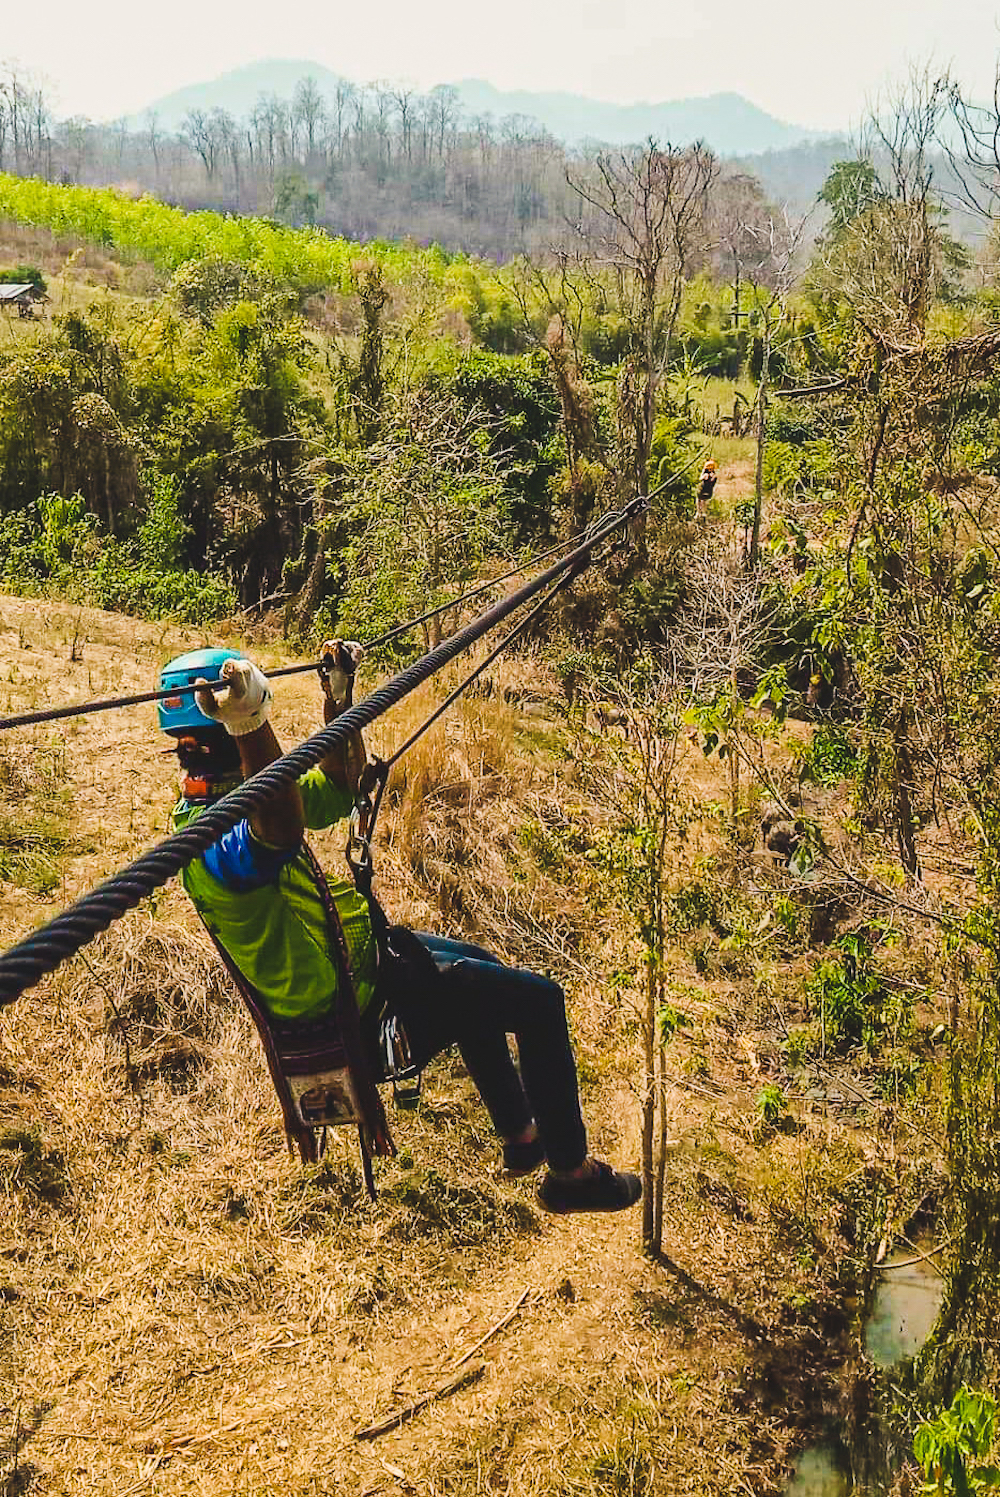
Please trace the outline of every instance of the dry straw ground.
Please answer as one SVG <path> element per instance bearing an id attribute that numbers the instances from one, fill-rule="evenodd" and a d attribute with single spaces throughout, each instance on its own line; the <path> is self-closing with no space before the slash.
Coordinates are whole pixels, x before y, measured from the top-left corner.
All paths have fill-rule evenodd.
<path id="1" fill-rule="evenodd" d="M 819 1219 L 823 1172 L 845 1168 L 841 1136 L 819 1116 L 763 1139 L 753 1125 L 753 1101 L 777 1054 L 739 973 L 698 978 L 686 957 L 676 979 L 691 1024 L 677 1043 L 670 1137 L 667 1264 L 642 1259 L 638 1216 L 551 1221 L 535 1210 L 530 1184 L 502 1182 L 489 1126 L 459 1065 L 446 1056 L 431 1067 L 420 1112 L 395 1119 L 399 1160 L 379 1168 L 380 1200 L 363 1199 L 351 1140 L 337 1137 L 324 1164 L 305 1170 L 288 1157 L 256 1040 L 179 891 L 167 889 L 0 1016 L 0 1493 L 203 1496 L 410 1493 L 564 1497 L 779 1491 L 788 1449 L 818 1413 L 831 1348 L 825 1292 L 837 1239 Z M 608 813 L 589 793 L 608 747 L 582 724 L 481 699 L 450 715 L 412 756 L 388 800 L 378 854 L 382 893 L 394 914 L 419 926 L 478 935 L 510 958 L 553 969 L 567 985 L 594 1148 L 625 1164 L 637 1161 L 636 947 L 629 920 L 581 850 Z M 10 734 L 0 747 L 0 936 L 6 944 L 162 834 L 175 778 L 145 707 Z M 47 602 L 0 599 L 0 712 L 149 688 L 160 660 L 197 642 L 192 634 Z M 381 1438 L 358 1442 L 354 1432 L 437 1385 L 519 1300 L 518 1312 L 481 1347 L 484 1375 Z M 315 725 L 319 698 L 308 676 L 279 685 L 275 725 L 288 743 Z M 685 761 L 686 790 L 702 798 L 722 793 L 694 749 Z M 388 747 L 426 707 L 427 699 L 405 706 L 376 736 Z M 539 696 L 556 695 L 539 664 L 513 666 Z M 341 836 L 317 838 L 322 858 L 337 866 Z M 678 874 L 706 848 L 695 836 L 678 858 Z M 272 642 L 251 642 L 265 666 L 283 657 Z"/>

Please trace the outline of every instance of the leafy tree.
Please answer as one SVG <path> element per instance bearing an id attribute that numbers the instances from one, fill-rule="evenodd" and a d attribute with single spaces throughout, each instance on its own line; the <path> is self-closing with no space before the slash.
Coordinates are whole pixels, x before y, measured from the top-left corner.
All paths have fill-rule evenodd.
<path id="1" fill-rule="evenodd" d="M 480 409 L 487 416 L 492 456 L 510 494 L 509 516 L 521 537 L 549 534 L 552 523 L 550 484 L 558 465 L 554 447 L 558 429 L 558 405 L 539 356 L 508 356 L 475 350 L 460 362 L 448 384 L 465 405 Z"/>
<path id="2" fill-rule="evenodd" d="M 505 556 L 508 523 L 501 477 L 492 454 L 492 432 L 484 411 L 460 403 L 452 392 L 427 386 L 400 392 L 386 411 L 381 436 L 366 447 L 346 456 L 347 470 L 340 502 L 329 518 L 331 564 L 339 571 L 341 592 L 337 627 L 373 632 L 455 595 L 476 578 L 491 558 Z M 430 623 L 428 639 L 441 638 L 442 620 Z"/>
<path id="3" fill-rule="evenodd" d="M 43 296 L 47 290 L 47 284 L 43 274 L 39 268 L 32 265 L 20 264 L 8 269 L 0 269 L 0 283 L 7 284 L 23 284 L 30 285 L 38 295 Z"/>
<path id="4" fill-rule="evenodd" d="M 281 173 L 275 182 L 274 199 L 274 214 L 280 221 L 293 227 L 300 227 L 304 225 L 315 225 L 319 202 L 319 193 L 309 188 L 307 181 L 299 172 L 291 170 Z"/>
<path id="5" fill-rule="evenodd" d="M 868 158 L 835 162 L 818 195 L 818 200 L 829 206 L 831 217 L 831 233 L 835 238 L 852 222 L 883 201 L 885 196 L 876 170 Z"/>
<path id="6" fill-rule="evenodd" d="M 258 303 L 242 301 L 219 312 L 206 341 L 207 363 L 218 380 L 215 402 L 234 443 L 221 462 L 225 488 L 221 503 L 235 522 L 221 555 L 240 577 L 240 595 L 249 604 L 279 587 L 283 558 L 299 549 L 302 531 L 297 473 L 323 426 L 323 404 L 308 388 L 307 373 L 315 354 L 298 320 L 289 316 L 281 298 L 269 297 Z"/>
<path id="7" fill-rule="evenodd" d="M 218 311 L 239 301 L 255 301 L 275 289 L 271 281 L 252 266 L 238 260 L 224 260 L 214 255 L 188 261 L 175 272 L 170 283 L 170 293 L 183 313 L 198 317 L 204 326 L 209 327 Z"/>
<path id="8" fill-rule="evenodd" d="M 668 367 L 685 278 L 707 243 L 706 209 L 709 191 L 719 169 L 710 151 L 699 143 L 685 151 L 650 140 L 641 151 L 599 155 L 592 171 L 570 173 L 567 178 L 579 199 L 579 267 L 590 279 L 606 286 L 628 331 L 627 352 L 619 368 L 616 403 L 620 453 L 618 478 L 624 492 L 646 494 L 649 489 L 649 458 L 656 416 L 657 394 Z"/>

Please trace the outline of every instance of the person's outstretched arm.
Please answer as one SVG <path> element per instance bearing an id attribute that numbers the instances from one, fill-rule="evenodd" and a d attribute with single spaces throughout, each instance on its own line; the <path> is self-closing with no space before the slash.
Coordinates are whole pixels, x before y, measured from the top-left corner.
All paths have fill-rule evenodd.
<path id="1" fill-rule="evenodd" d="M 272 694 L 268 681 L 259 668 L 250 661 L 232 659 L 224 662 L 220 674 L 229 684 L 219 693 L 206 689 L 197 693 L 198 703 L 204 713 L 222 724 L 236 741 L 244 777 L 249 778 L 281 757 L 282 750 L 268 719 Z M 304 835 L 305 825 L 303 805 L 297 784 L 293 782 L 273 795 L 248 818 L 252 833 L 269 847 L 284 849 L 297 847 Z"/>
<path id="2" fill-rule="evenodd" d="M 324 723 L 330 723 L 351 704 L 354 673 L 362 655 L 362 647 L 355 642 L 329 638 L 321 647 L 321 662 L 320 677 L 323 690 Z M 367 760 L 365 746 L 360 732 L 353 732 L 345 743 L 335 746 L 319 765 L 322 771 L 339 788 L 355 793 L 361 773 Z"/>

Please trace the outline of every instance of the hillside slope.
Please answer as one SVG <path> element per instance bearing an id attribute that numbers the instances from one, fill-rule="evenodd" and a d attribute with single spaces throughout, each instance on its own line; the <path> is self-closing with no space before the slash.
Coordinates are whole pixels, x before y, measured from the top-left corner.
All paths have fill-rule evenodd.
<path id="1" fill-rule="evenodd" d="M 833 1261 L 804 1255 L 796 1222 L 804 1211 L 819 1242 L 821 1208 L 801 1195 L 842 1162 L 818 1164 L 813 1141 L 831 1137 L 829 1121 L 805 1115 L 800 1130 L 761 1137 L 753 1127 L 753 1097 L 776 1052 L 735 977 L 678 974 L 691 1027 L 673 1057 L 666 1261 L 654 1266 L 640 1255 L 638 1218 L 543 1220 L 526 1184 L 501 1182 L 486 1120 L 458 1063 L 445 1057 L 430 1067 L 420 1112 L 394 1119 L 400 1159 L 379 1169 L 380 1200 L 363 1200 L 351 1138 L 335 1137 L 327 1163 L 305 1171 L 288 1158 L 257 1042 L 179 892 L 169 888 L 0 1016 L 0 1410 L 0 1470 L 18 1471 L 18 1491 L 54 1494 L 389 1493 L 722 1493 L 778 1490 L 789 1444 L 813 1427 L 830 1395 L 837 1317 L 824 1287 Z M 608 811 L 587 797 L 580 771 L 619 749 L 561 717 L 554 702 L 540 719 L 494 702 L 467 703 L 411 762 L 384 823 L 379 882 L 392 912 L 419 925 L 473 929 L 513 958 L 552 967 L 567 984 L 594 1146 L 622 1162 L 637 1159 L 636 1030 L 626 971 L 635 954 L 627 920 L 583 861 L 540 856 L 539 827 L 597 827 Z M 8 736 L 0 765 L 5 793 L 0 933 L 6 943 L 160 835 L 172 795 L 173 761 L 163 753 L 144 707 Z M 164 655 L 195 643 L 195 635 L 57 604 L 0 599 L 1 708 L 145 689 Z M 436 1385 L 483 1338 L 479 1379 L 378 1440 L 357 1441 L 355 1431 Z M 315 684 L 302 676 L 280 683 L 275 722 L 286 742 L 304 735 L 316 719 Z M 684 767 L 685 789 L 706 800 L 716 791 L 700 753 Z M 693 831 L 677 872 L 710 851 L 710 834 Z M 545 699 L 544 673 L 527 662 L 511 675 Z M 17 848 L 49 857 L 52 881 L 13 856 Z M 388 743 L 422 710 L 416 703 L 383 731 Z M 340 836 L 317 838 L 323 858 L 337 862 Z M 260 640 L 249 642 L 266 664 L 280 654 Z"/>

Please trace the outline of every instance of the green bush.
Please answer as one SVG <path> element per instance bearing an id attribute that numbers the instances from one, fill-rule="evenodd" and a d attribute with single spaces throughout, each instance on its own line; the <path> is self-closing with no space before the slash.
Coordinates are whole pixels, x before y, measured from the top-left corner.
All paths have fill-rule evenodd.
<path id="1" fill-rule="evenodd" d="M 806 986 L 811 1007 L 820 1017 L 828 1045 L 849 1048 L 857 1045 L 873 1052 L 898 1016 L 901 999 L 888 991 L 873 958 L 870 937 L 860 932 L 843 935 L 836 943 L 840 955 L 820 960 Z"/>
<path id="2" fill-rule="evenodd" d="M 553 518 L 549 486 L 565 455 L 559 439 L 559 405 L 542 355 L 536 353 L 517 357 L 475 350 L 460 361 L 450 380 L 442 379 L 443 387 L 452 389 L 466 408 L 484 411 L 490 449 L 508 493 L 510 519 L 524 537 L 548 534 Z"/>
<path id="3" fill-rule="evenodd" d="M 798 772 L 800 781 L 805 781 L 824 786 L 833 786 L 846 779 L 852 779 L 858 774 L 860 766 L 859 756 L 847 732 L 838 725 L 820 724 L 814 730 L 811 743 L 802 749 L 798 756 Z"/>
<path id="4" fill-rule="evenodd" d="M 24 264 L 20 264 L 11 268 L 5 269 L 0 269 L 0 283 L 19 285 L 24 284 L 31 285 L 39 295 L 45 295 L 47 288 L 47 284 L 41 270 L 35 266 Z"/>
<path id="5" fill-rule="evenodd" d="M 788 497 L 804 492 L 809 493 L 820 492 L 834 483 L 836 466 L 832 444 L 826 440 L 808 441 L 799 445 L 789 441 L 769 439 L 765 448 L 763 463 L 763 482 L 766 490 Z"/>
<path id="6" fill-rule="evenodd" d="M 787 1099 L 782 1088 L 778 1084 L 770 1083 L 763 1087 L 756 1099 L 755 1110 L 759 1123 L 770 1128 L 777 1128 L 787 1110 Z"/>
<path id="7" fill-rule="evenodd" d="M 680 417 L 664 416 L 658 420 L 654 429 L 649 462 L 649 482 L 651 491 L 663 484 L 668 485 L 656 498 L 655 503 L 660 511 L 688 518 L 694 514 L 697 480 L 696 463 L 692 462 L 697 450 L 690 440 L 688 427 Z"/>
<path id="8" fill-rule="evenodd" d="M 994 401 L 982 402 L 985 408 L 968 411 L 960 417 L 954 429 L 952 440 L 953 462 L 957 469 L 964 468 L 976 473 L 986 473 L 996 477 L 1000 470 L 1000 435 L 998 431 L 998 413 Z"/>
<path id="9" fill-rule="evenodd" d="M 988 1455 L 993 1445 L 998 1405 L 988 1393 L 975 1391 L 963 1383 L 947 1410 L 941 1410 L 935 1419 L 924 1421 L 917 1430 L 914 1440 L 914 1453 L 928 1479 L 928 1485 L 922 1489 L 925 1493 L 966 1497 L 970 1494 L 1000 1488 L 1000 1471 L 990 1465 L 975 1463 Z"/>
<path id="10" fill-rule="evenodd" d="M 768 414 L 768 433 L 772 440 L 797 446 L 817 440 L 820 434 L 818 414 L 814 408 L 805 403 L 784 402 L 776 400 L 770 404 Z"/>
<path id="11" fill-rule="evenodd" d="M 185 533 L 172 489 L 160 480 L 154 486 L 146 516 L 134 539 L 123 541 L 105 535 L 79 495 L 42 494 L 35 505 L 37 519 L 28 511 L 15 511 L 0 517 L 0 585 L 11 592 L 61 594 L 93 606 L 150 618 L 172 617 L 188 623 L 204 623 L 235 611 L 236 596 L 228 580 L 182 567 L 178 561 Z"/>
<path id="12" fill-rule="evenodd" d="M 716 934 L 727 935 L 733 927 L 723 906 L 725 902 L 720 887 L 701 880 L 696 879 L 681 885 L 667 896 L 664 902 L 664 911 L 668 930 L 675 933 L 692 932 L 706 926 L 711 928 Z"/>

